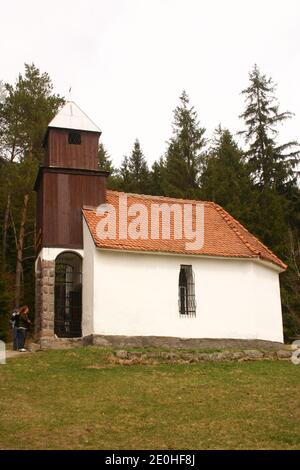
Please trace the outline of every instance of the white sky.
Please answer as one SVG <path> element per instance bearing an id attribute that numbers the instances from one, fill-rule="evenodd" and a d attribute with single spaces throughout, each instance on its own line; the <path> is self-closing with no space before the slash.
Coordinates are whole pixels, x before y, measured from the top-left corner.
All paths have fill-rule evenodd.
<path id="1" fill-rule="evenodd" d="M 180 93 L 185 88 L 198 113 L 201 124 L 207 128 L 207 137 L 211 137 L 214 128 L 220 123 L 234 132 L 243 129 L 243 123 L 237 118 L 244 108 L 240 91 L 247 86 L 249 71 L 255 63 L 278 84 L 277 94 L 282 109 L 295 112 L 295 117 L 284 125 L 281 132 L 281 140 L 299 139 L 300 109 L 300 97 L 298 91 L 300 80 L 300 0 L 53 0 L 49 1 L 27 0 L 1 0 L 0 5 L 0 42 L 1 60 L 0 79 L 11 82 L 24 70 L 23 62 L 34 62 L 41 70 L 50 73 L 56 92 L 68 97 L 68 88 L 72 86 L 72 99 L 102 128 L 102 139 L 116 165 L 131 151 L 135 137 L 139 138 L 149 164 L 162 155 L 171 134 L 172 111 L 176 107 Z"/>

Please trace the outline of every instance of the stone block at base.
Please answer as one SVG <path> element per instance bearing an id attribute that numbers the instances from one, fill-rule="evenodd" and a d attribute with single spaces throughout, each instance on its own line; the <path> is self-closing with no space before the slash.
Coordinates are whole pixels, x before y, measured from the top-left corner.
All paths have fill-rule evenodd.
<path id="1" fill-rule="evenodd" d="M 163 348 L 186 349 L 208 349 L 221 350 L 228 349 L 251 350 L 255 350 L 260 349 L 264 350 L 277 351 L 283 348 L 283 343 L 261 340 L 230 339 L 188 338 L 169 337 L 147 336 L 130 336 L 108 335 L 90 335 L 82 338 L 83 345 L 94 345 L 103 347 L 122 348 L 133 348 L 156 347 Z"/>
<path id="2" fill-rule="evenodd" d="M 51 336 L 53 337 L 45 337 L 40 339 L 39 344 L 40 342 L 40 347 L 42 350 L 45 349 L 67 349 L 79 347 L 83 346 L 83 342 L 82 338 L 59 338 L 55 337 Z"/>

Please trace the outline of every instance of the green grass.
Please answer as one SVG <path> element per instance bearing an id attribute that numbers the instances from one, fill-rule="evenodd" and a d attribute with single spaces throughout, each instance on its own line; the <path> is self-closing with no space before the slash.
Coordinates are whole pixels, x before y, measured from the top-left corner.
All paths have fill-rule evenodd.
<path id="1" fill-rule="evenodd" d="M 108 363 L 106 350 L 91 347 L 64 351 L 47 351 L 8 360 L 7 365 L 0 365 L 0 449 L 300 449 L 300 366 L 295 366 L 289 361 L 228 362 L 219 363 L 205 362 L 194 364 L 121 365 Z"/>

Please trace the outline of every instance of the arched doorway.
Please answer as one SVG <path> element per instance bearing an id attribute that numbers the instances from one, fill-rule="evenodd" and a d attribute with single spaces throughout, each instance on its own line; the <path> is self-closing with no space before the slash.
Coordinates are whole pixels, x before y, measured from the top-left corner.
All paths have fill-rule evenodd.
<path id="1" fill-rule="evenodd" d="M 55 334 L 59 337 L 81 337 L 82 333 L 81 327 L 82 313 L 82 259 L 78 254 L 71 252 L 64 252 L 57 256 L 55 263 L 55 307 L 54 330 Z"/>

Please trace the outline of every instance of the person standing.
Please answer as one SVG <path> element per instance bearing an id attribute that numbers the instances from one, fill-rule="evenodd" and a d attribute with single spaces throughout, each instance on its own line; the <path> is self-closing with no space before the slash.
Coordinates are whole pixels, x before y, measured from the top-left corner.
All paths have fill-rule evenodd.
<path id="1" fill-rule="evenodd" d="M 16 351 L 18 350 L 18 342 L 17 335 L 16 320 L 16 316 L 19 315 L 19 308 L 15 308 L 11 315 L 10 322 L 12 328 L 13 346 L 13 350 Z"/>
<path id="2" fill-rule="evenodd" d="M 28 306 L 24 305 L 26 306 L 21 307 L 15 317 L 15 327 L 17 330 L 17 336 L 18 350 L 21 352 L 26 352 L 25 345 L 26 337 L 28 329 L 31 323 L 31 322 L 28 317 L 29 310 Z"/>

